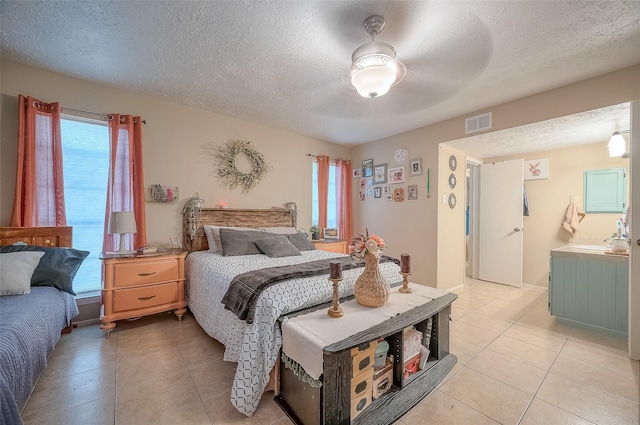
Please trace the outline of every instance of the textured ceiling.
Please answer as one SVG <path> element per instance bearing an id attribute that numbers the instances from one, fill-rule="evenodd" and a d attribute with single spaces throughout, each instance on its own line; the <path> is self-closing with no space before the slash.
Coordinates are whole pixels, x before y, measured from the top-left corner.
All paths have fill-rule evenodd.
<path id="1" fill-rule="evenodd" d="M 2 56 L 9 60 L 155 96 L 164 99 L 338 143 L 354 145 L 386 137 L 469 112 L 640 63 L 640 1 L 338 1 L 55 1 L 0 1 L 0 25 Z M 352 51 L 369 40 L 361 25 L 364 19 L 373 13 L 385 16 L 388 25 L 378 39 L 392 44 L 407 67 L 407 78 L 371 105 L 343 81 L 348 73 Z"/>
<path id="2" fill-rule="evenodd" d="M 447 145 L 480 159 L 485 159 L 545 150 L 557 149 L 577 145 L 608 141 L 614 131 L 622 132 L 630 130 L 630 103 L 617 105 L 513 128 L 506 130 L 483 134 L 445 143 Z"/>

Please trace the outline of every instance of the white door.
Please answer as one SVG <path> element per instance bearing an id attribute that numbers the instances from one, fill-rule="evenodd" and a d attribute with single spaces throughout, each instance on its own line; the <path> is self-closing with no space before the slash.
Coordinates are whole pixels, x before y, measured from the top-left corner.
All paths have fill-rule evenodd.
<path id="1" fill-rule="evenodd" d="M 479 254 L 478 279 L 520 287 L 522 283 L 523 216 L 523 159 L 483 164 L 480 168 L 479 213 Z"/>

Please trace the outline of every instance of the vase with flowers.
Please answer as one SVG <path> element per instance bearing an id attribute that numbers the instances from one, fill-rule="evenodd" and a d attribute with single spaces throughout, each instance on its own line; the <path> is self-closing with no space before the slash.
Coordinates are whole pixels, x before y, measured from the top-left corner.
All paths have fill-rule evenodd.
<path id="1" fill-rule="evenodd" d="M 357 233 L 351 240 L 349 244 L 349 252 L 352 258 L 357 259 L 364 259 L 365 263 L 364 272 L 357 278 L 354 288 L 354 294 L 356 299 L 359 304 L 370 307 L 379 307 L 383 305 L 387 302 L 389 296 L 390 288 L 389 284 L 380 271 L 379 266 L 379 261 L 385 246 L 384 240 L 376 235 L 369 235 L 368 230 L 366 230 L 365 234 Z"/>

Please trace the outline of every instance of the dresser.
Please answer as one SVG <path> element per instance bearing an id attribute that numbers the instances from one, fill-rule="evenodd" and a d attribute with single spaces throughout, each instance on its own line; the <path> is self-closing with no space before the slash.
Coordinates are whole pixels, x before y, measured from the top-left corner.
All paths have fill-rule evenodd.
<path id="1" fill-rule="evenodd" d="M 328 240 L 312 240 L 313 245 L 319 250 L 321 250 L 338 253 L 342 253 L 346 254 L 348 253 L 347 248 L 347 241 L 343 240 Z"/>
<path id="2" fill-rule="evenodd" d="M 173 310 L 180 321 L 186 312 L 186 305 L 184 297 L 184 261 L 186 252 L 155 255 L 137 255 L 130 257 L 122 257 L 106 255 L 101 256 L 103 264 L 103 278 L 101 296 L 102 302 L 100 318 L 102 324 L 99 328 L 109 336 L 116 325 L 114 321 L 134 318 L 166 311 Z"/>

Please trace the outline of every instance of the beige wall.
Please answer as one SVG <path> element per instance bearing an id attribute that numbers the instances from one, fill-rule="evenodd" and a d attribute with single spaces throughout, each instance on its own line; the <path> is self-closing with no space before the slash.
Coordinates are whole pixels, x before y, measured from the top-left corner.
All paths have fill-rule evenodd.
<path id="1" fill-rule="evenodd" d="M 544 286 L 548 286 L 549 250 L 571 243 L 571 235 L 561 227 L 568 204 L 569 198 L 572 194 L 582 212 L 584 208 L 584 171 L 590 170 L 614 168 L 629 168 L 629 159 L 609 158 L 606 140 L 596 143 L 568 148 L 537 152 L 528 154 L 493 158 L 487 161 L 499 161 L 522 158 L 526 161 L 545 158 L 549 159 L 550 178 L 535 180 L 527 180 L 524 184 L 527 195 L 530 215 L 524 217 L 523 266 L 523 283 Z M 602 243 L 604 239 L 610 237 L 616 229 L 616 220 L 623 214 L 587 214 L 581 222 L 579 229 L 573 237 L 575 242 Z M 627 189 L 629 178 L 627 173 Z"/>
<path id="2" fill-rule="evenodd" d="M 437 282 L 437 288 L 448 289 L 464 284 L 466 266 L 465 243 L 465 215 L 466 155 L 462 152 L 440 144 L 439 155 L 439 176 L 438 191 L 441 195 L 435 200 L 438 206 L 438 220 L 437 227 L 438 231 Z M 456 156 L 457 166 L 453 172 L 449 166 L 449 159 L 451 155 Z M 455 194 L 456 202 L 454 209 L 450 208 L 448 199 L 451 193 Z M 456 185 L 452 190 L 449 184 L 449 179 L 452 173 L 455 177 Z"/>
<path id="3" fill-rule="evenodd" d="M 452 285 L 450 281 L 438 282 L 439 273 L 438 265 L 459 264 L 461 260 L 448 257 L 455 254 L 440 244 L 445 240 L 438 236 L 438 199 L 441 203 L 440 185 L 435 177 L 439 174 L 438 167 L 439 143 L 464 138 L 464 118 L 485 112 L 493 112 L 493 131 L 501 130 L 621 103 L 640 98 L 640 64 L 625 69 L 489 108 L 423 127 L 401 134 L 352 148 L 352 158 L 354 165 L 367 158 L 374 158 L 375 163 L 386 162 L 392 163 L 393 153 L 398 147 L 408 148 L 411 157 L 422 157 L 424 169 L 431 168 L 431 198 L 427 199 L 423 196 L 418 202 L 378 208 L 371 203 L 363 202 L 355 207 L 354 228 L 375 227 L 389 241 L 392 255 L 401 252 L 412 252 L 413 281 L 431 286 Z M 464 226 L 454 226 L 447 237 L 456 240 L 464 239 Z M 419 191 L 422 195 L 426 191 L 426 179 L 421 179 Z M 440 263 L 438 258 L 445 255 L 444 263 Z M 371 209 L 362 208 L 366 205 L 372 205 Z M 465 256 L 464 249 L 458 255 Z"/>
<path id="4" fill-rule="evenodd" d="M 205 206 L 211 207 L 223 202 L 232 207 L 268 208 L 292 201 L 298 202 L 298 225 L 307 229 L 311 226 L 311 176 L 312 158 L 306 157 L 307 153 L 349 158 L 349 149 L 342 146 L 249 122 L 228 117 L 99 84 L 5 61 L 2 60 L 0 85 L 2 98 L 0 159 L 1 169 L 0 202 L 0 225 L 9 225 L 14 189 L 16 152 L 17 94 L 34 96 L 45 102 L 58 101 L 64 107 L 100 113 L 117 112 L 142 116 L 147 122 L 143 130 L 144 150 L 144 176 L 146 185 L 155 183 L 178 186 L 182 202 L 196 192 L 207 201 Z M 261 183 L 247 194 L 242 194 L 239 188 L 230 192 L 219 184 L 213 159 L 207 148 L 223 144 L 230 139 L 250 139 L 273 167 Z M 148 239 L 150 243 L 166 244 L 170 237 L 181 237 L 180 218 L 182 203 L 164 204 L 147 202 L 146 206 Z"/>
<path id="5" fill-rule="evenodd" d="M 245 121 L 230 118 L 123 90 L 4 61 L 0 65 L 1 114 L 0 147 L 0 224 L 8 225 L 13 195 L 15 168 L 15 152 L 16 94 L 21 93 L 31 95 L 46 101 L 60 101 L 63 107 L 98 112 L 117 112 L 141 115 L 149 122 L 144 128 L 145 180 L 147 184 L 156 183 L 179 186 L 182 200 L 198 191 L 210 207 L 224 201 L 233 207 L 265 207 L 291 201 L 298 202 L 300 227 L 309 228 L 311 213 L 311 161 L 304 153 L 327 154 L 333 157 L 351 157 L 356 165 L 366 158 L 394 167 L 393 153 L 399 146 L 409 149 L 409 158 L 422 158 L 424 175 L 409 178 L 401 187 L 411 184 L 419 184 L 419 200 L 399 203 L 371 198 L 361 202 L 358 198 L 358 182 L 354 178 L 354 231 L 363 231 L 365 227 L 383 237 L 389 247 L 387 254 L 397 256 L 403 252 L 412 253 L 412 281 L 431 286 L 438 285 L 438 256 L 447 257 L 441 267 L 460 262 L 459 258 L 448 258 L 452 249 L 438 246 L 446 239 L 438 235 L 438 216 L 441 200 L 439 185 L 439 143 L 464 138 L 464 118 L 482 112 L 493 111 L 493 131 L 500 130 L 620 103 L 640 98 L 640 65 L 458 117 L 349 149 L 341 146 Z M 229 191 L 219 186 L 212 160 L 206 153 L 206 146 L 222 144 L 229 139 L 251 139 L 274 168 L 259 186 L 245 196 L 239 190 Z M 153 204 L 147 203 L 147 229 L 150 242 L 161 243 L 180 234 L 180 205 Z M 464 225 L 452 228 L 447 238 L 464 239 Z M 431 198 L 426 197 L 427 169 L 431 176 Z M 464 249 L 458 254 L 464 258 Z"/>

